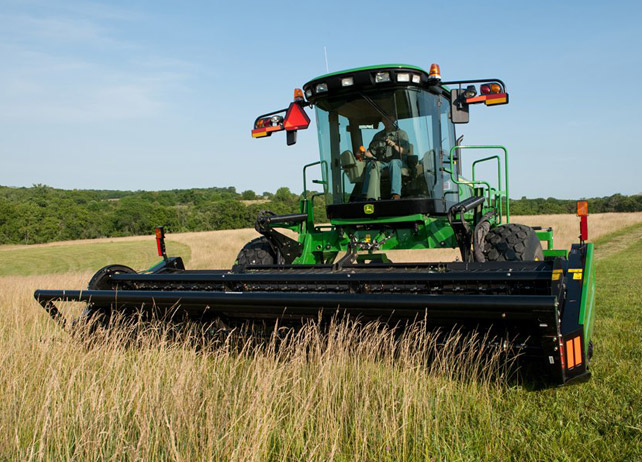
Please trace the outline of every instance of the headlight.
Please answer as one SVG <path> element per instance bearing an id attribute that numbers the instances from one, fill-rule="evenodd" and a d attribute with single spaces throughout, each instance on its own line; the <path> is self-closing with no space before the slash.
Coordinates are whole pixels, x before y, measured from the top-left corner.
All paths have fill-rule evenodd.
<path id="1" fill-rule="evenodd" d="M 390 82 L 390 76 L 389 72 L 378 72 L 375 76 L 375 83 L 379 83 Z"/>

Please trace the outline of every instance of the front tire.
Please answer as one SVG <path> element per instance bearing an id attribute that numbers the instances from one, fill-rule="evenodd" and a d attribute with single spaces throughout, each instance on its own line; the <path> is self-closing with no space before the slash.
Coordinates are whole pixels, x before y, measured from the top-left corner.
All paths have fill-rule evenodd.
<path id="1" fill-rule="evenodd" d="M 242 248 L 237 257 L 233 270 L 235 271 L 240 270 L 248 266 L 259 265 L 273 265 L 277 263 L 277 258 L 273 249 L 268 240 L 263 235 L 262 237 L 256 238 L 249 242 Z"/>
<path id="2" fill-rule="evenodd" d="M 543 251 L 541 244 L 534 230 L 530 227 L 525 225 L 509 223 L 511 224 L 500 225 L 489 231 L 485 238 L 483 251 L 486 261 L 540 261 L 544 260 Z"/>

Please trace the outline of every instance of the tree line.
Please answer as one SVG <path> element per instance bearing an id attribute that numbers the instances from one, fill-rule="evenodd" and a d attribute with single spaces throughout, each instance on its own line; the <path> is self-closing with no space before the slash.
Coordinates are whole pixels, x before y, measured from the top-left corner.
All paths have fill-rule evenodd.
<path id="1" fill-rule="evenodd" d="M 259 211 L 270 210 L 278 214 L 298 212 L 300 196 L 291 192 L 288 188 L 280 188 L 275 193 L 265 192 L 260 195 L 252 191 L 237 192 L 234 187 L 181 189 L 160 191 L 62 190 L 43 185 L 36 185 L 28 188 L 0 187 L 0 244 L 30 244 L 79 239 L 87 239 L 150 234 L 155 226 L 165 225 L 170 232 L 181 232 L 244 228 L 253 226 Z M 575 213 L 575 201 L 550 198 L 544 199 L 523 199 L 511 200 L 511 214 L 517 215 Z M 589 199 L 589 209 L 590 213 L 642 211 L 642 195 L 626 196 L 617 194 L 609 197 Z M 327 221 L 323 198 L 315 201 L 315 215 L 317 223 Z"/>
<path id="2" fill-rule="evenodd" d="M 530 199 L 523 197 L 520 199 L 511 199 L 510 204 L 510 209 L 511 215 L 530 215 L 553 214 L 567 214 L 576 212 L 576 200 L 572 200 L 549 198 L 540 198 Z M 616 212 L 621 213 L 642 211 L 642 194 L 628 196 L 619 194 L 615 194 L 610 196 L 585 199 L 588 201 L 589 213 L 601 213 Z"/>
<path id="3" fill-rule="evenodd" d="M 145 191 L 64 190 L 42 185 L 35 185 L 29 188 L 0 187 L 0 244 L 31 244 L 57 241 L 151 234 L 155 226 L 165 225 L 169 232 L 180 232 L 245 228 L 253 226 L 259 211 L 270 210 L 278 214 L 299 212 L 299 195 L 290 192 L 289 188 L 281 188 L 275 193 L 265 192 L 261 196 L 252 191 L 237 192 L 234 187 L 173 190 L 152 192 Z M 315 216 L 326 221 L 325 210 L 321 201 L 315 201 Z"/>

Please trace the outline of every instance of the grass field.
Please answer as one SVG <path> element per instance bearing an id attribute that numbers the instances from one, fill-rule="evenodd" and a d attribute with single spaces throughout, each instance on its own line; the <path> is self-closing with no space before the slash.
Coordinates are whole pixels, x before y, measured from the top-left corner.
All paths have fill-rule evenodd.
<path id="1" fill-rule="evenodd" d="M 276 352 L 268 344 L 239 351 L 228 344 L 200 353 L 188 343 L 158 341 L 159 333 L 144 333 L 137 347 L 127 347 L 117 340 L 86 348 L 60 331 L 31 297 L 35 287 L 84 287 L 92 271 L 82 262 L 70 266 L 72 273 L 0 276 L 0 460 L 340 460 L 447 460 L 642 460 L 642 305 L 639 283 L 642 279 L 642 224 L 622 228 L 642 220 L 638 213 L 630 216 L 591 217 L 592 236 L 603 235 L 597 239 L 597 314 L 594 334 L 595 352 L 592 381 L 574 386 L 537 391 L 503 377 L 500 358 L 481 364 L 474 343 L 457 356 L 446 348 L 427 368 L 424 359 L 432 350 L 431 338 L 418 331 L 394 343 L 390 333 L 339 325 L 325 335 L 310 326 Z M 216 234 L 198 233 L 171 236 L 174 241 L 190 247 L 193 266 L 229 266 L 241 245 L 254 235 L 249 229 Z M 563 230 L 574 238 L 577 233 L 577 218 L 550 217 L 558 220 L 561 245 Z M 145 242 L 154 253 L 154 241 L 125 239 L 121 242 Z M 221 249 L 222 255 L 202 255 L 205 250 Z M 0 248 L 0 252 L 21 252 L 18 248 Z"/>
<path id="2" fill-rule="evenodd" d="M 143 239 L 113 240 L 106 239 L 95 242 L 79 242 L 75 245 L 62 243 L 28 246 L 0 246 L 0 276 L 13 275 L 31 275 L 64 273 L 90 270 L 94 271 L 106 265 L 117 262 L 139 270 L 148 268 L 161 259 L 158 256 L 154 238 Z M 173 255 L 181 255 L 187 264 L 191 254 L 190 246 L 169 240 L 166 244 L 168 252 Z"/>

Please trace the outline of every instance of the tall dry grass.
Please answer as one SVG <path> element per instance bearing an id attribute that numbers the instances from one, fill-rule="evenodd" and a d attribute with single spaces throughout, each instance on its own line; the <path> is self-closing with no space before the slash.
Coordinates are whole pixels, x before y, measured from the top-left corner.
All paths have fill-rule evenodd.
<path id="1" fill-rule="evenodd" d="M 114 333 L 101 343 L 86 345 L 64 333 L 30 300 L 33 286 L 76 285 L 81 275 L 66 277 L 1 278 L 0 283 L 0 459 L 21 460 L 389 460 L 456 456 L 464 446 L 480 444 L 493 430 L 495 417 L 488 402 L 489 394 L 500 393 L 505 371 L 502 356 L 496 350 L 484 350 L 480 338 L 449 337 L 450 348 L 436 349 L 436 338 L 418 327 L 398 338 L 393 330 L 372 324 L 363 326 L 343 321 L 323 331 L 313 324 L 265 342 L 223 342 L 215 348 L 199 350 L 192 339 L 169 340 L 158 326 L 139 333 L 135 348 Z"/>

